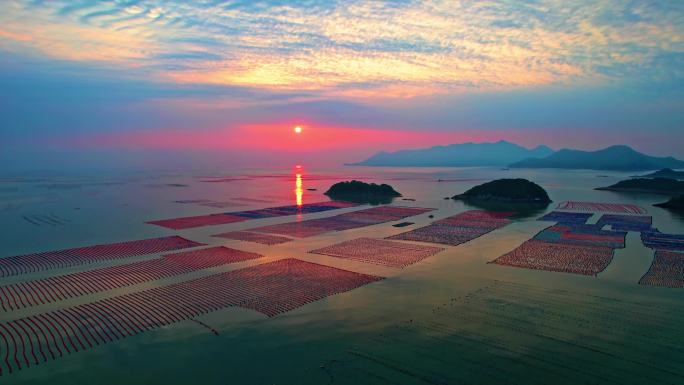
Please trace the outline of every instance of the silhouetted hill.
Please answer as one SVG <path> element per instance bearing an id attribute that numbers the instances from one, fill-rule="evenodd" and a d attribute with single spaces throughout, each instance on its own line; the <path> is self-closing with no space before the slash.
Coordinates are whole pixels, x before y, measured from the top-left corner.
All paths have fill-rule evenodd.
<path id="1" fill-rule="evenodd" d="M 622 171 L 645 170 L 653 170 L 665 168 L 684 168 L 684 162 L 671 157 L 653 157 L 638 152 L 627 146 L 621 145 L 617 145 L 596 151 L 585 151 L 565 149 L 559 151 L 544 158 L 538 159 L 528 159 L 511 164 L 510 167 L 517 168 L 545 168 L 578 169 L 609 170 Z"/>
<path id="2" fill-rule="evenodd" d="M 679 196 L 671 198 L 669 201 L 661 203 L 655 204 L 653 206 L 670 209 L 680 211 L 684 211 L 684 195 Z"/>
<path id="3" fill-rule="evenodd" d="M 414 150 L 402 150 L 394 152 L 380 152 L 363 161 L 350 165 L 402 167 L 401 166 L 409 167 L 452 166 L 456 167 L 477 166 L 504 166 L 508 164 L 532 157 L 546 157 L 554 152 L 546 146 L 539 146 L 531 150 L 516 144 L 504 141 L 492 143 L 472 143 L 454 144 Z"/>
<path id="4" fill-rule="evenodd" d="M 460 200 L 487 201 L 495 201 L 515 203 L 549 203 L 551 201 L 547 193 L 542 187 L 537 184 L 525 179 L 499 179 L 476 186 L 461 194 L 453 196 L 452 199 Z"/>
<path id="5" fill-rule="evenodd" d="M 684 179 L 684 171 L 676 171 L 669 168 L 665 168 L 655 172 L 638 177 L 643 178 L 661 178 L 680 179 Z"/>
<path id="6" fill-rule="evenodd" d="M 355 180 L 350 181 L 336 183 L 327 190 L 324 194 L 335 200 L 339 200 L 350 201 L 358 203 L 369 203 L 374 204 L 385 203 L 389 203 L 393 198 L 402 196 L 402 194 L 396 191 L 391 185 L 383 184 L 367 183 Z"/>
<path id="7" fill-rule="evenodd" d="M 679 181 L 667 178 L 655 178 L 653 179 L 639 178 L 621 181 L 611 186 L 595 188 L 597 190 L 601 190 L 627 192 L 639 192 L 663 194 L 676 195 L 684 194 L 684 181 Z"/>

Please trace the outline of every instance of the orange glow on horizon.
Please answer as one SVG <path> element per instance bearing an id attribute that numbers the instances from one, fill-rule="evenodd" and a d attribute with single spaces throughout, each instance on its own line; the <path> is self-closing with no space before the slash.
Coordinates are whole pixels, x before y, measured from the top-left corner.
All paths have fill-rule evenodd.
<path id="1" fill-rule="evenodd" d="M 243 125 L 234 127 L 191 131 L 184 129 L 162 128 L 129 132 L 86 134 L 59 140 L 52 139 L 52 143 L 65 143 L 85 148 L 171 149 L 196 150 L 243 150 L 280 151 L 300 154 L 313 151 L 356 150 L 363 149 L 370 153 L 381 150 L 390 151 L 431 146 L 447 143 L 482 142 L 504 139 L 525 144 L 532 135 L 528 133 L 499 130 L 485 130 L 463 129 L 456 132 L 426 129 L 421 131 L 404 130 L 387 128 L 362 127 L 316 124 L 316 130 L 308 130 L 306 134 L 293 134 L 294 127 L 309 127 L 279 122 Z M 283 130 L 283 126 L 293 127 L 293 131 Z M 535 132 L 537 138 L 545 133 Z"/>

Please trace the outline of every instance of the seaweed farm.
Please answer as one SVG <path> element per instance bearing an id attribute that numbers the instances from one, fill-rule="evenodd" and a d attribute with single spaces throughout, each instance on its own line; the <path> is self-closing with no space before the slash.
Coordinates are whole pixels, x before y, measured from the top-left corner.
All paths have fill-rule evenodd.
<path id="1" fill-rule="evenodd" d="M 341 231 L 353 229 L 395 221 L 432 211 L 432 209 L 408 207 L 385 206 L 381 207 L 376 207 L 338 215 L 326 218 L 292 222 L 276 225 L 272 225 L 254 228 L 249 231 L 256 232 L 280 234 L 298 238 L 304 238 L 318 235 L 333 231 Z"/>
<path id="2" fill-rule="evenodd" d="M 0 304 L 3 310 L 7 311 L 62 300 L 69 298 L 160 279 L 166 277 L 184 274 L 197 270 L 263 257 L 262 255 L 220 246 L 165 255 L 160 258 L 127 264 L 80 272 L 31 281 L 26 281 L 8 285 L 0 286 Z"/>
<path id="3" fill-rule="evenodd" d="M 222 213 L 213 214 L 198 216 L 184 217 L 161 220 L 147 222 L 151 224 L 176 230 L 240 222 L 252 219 L 270 218 L 274 217 L 294 215 L 300 213 L 311 213 L 320 212 L 342 208 L 353 207 L 354 204 L 342 202 L 325 202 L 321 203 L 315 203 L 298 206 L 299 205 L 292 205 L 268 208 L 264 209 Z"/>
<path id="4" fill-rule="evenodd" d="M 567 201 L 558 204 L 557 209 L 564 210 L 580 211 L 601 212 L 627 213 L 636 214 L 644 214 L 646 213 L 645 209 L 636 205 L 632 204 L 602 203 L 604 202 L 589 202 Z"/>
<path id="5" fill-rule="evenodd" d="M 506 218 L 513 213 L 494 213 L 477 210 L 472 210 L 449 217 L 435 222 L 427 226 L 389 237 L 389 239 L 424 242 L 442 244 L 454 246 L 467 242 L 507 225 L 510 221 Z"/>
<path id="6" fill-rule="evenodd" d="M 579 213 L 560 211 L 553 211 L 537 219 L 541 221 L 546 221 L 579 225 L 585 224 L 593 215 L 592 213 Z"/>
<path id="7" fill-rule="evenodd" d="M 3 384 L 105 384 L 194 383 L 223 384 L 228 380 L 240 384 L 582 384 L 681 384 L 684 380 L 681 342 L 684 338 L 684 219 L 651 205 L 663 199 L 657 196 L 630 197 L 592 189 L 595 174 L 581 171 L 558 179 L 551 171 L 534 172 L 555 203 L 528 210 L 509 205 L 490 207 L 445 198 L 481 182 L 526 171 L 490 169 L 363 169 L 365 179 L 377 184 L 390 182 L 404 197 L 376 204 L 330 200 L 324 193 L 328 186 L 359 171 L 346 169 L 297 176 L 285 171 L 153 175 L 116 179 L 0 179 L 12 189 L 0 198 L 12 203 L 0 211 L 0 234 L 5 234 L 0 261 L 0 380 Z M 44 189 L 44 185 L 77 185 L 81 188 Z M 16 194 L 32 197 L 21 201 Z"/>
<path id="8" fill-rule="evenodd" d="M 520 267 L 530 269 L 554 271 L 595 276 L 606 268 L 613 258 L 613 249 L 605 246 L 586 246 L 563 243 L 544 242 L 533 239 L 526 242 L 512 251 L 496 259 L 493 263 L 505 266 Z"/>
<path id="9" fill-rule="evenodd" d="M 433 255 L 444 250 L 443 248 L 419 245 L 378 239 L 364 238 L 350 240 L 323 248 L 310 251 L 311 253 L 331 256 L 355 260 L 367 263 L 376 264 L 392 267 L 403 268 Z"/>
<path id="10" fill-rule="evenodd" d="M 675 288 L 680 288 L 684 287 L 684 253 L 661 250 L 657 250 L 654 257 L 652 264 L 648 271 L 641 279 L 639 283 L 643 285 L 666 287 Z"/>
<path id="11" fill-rule="evenodd" d="M 632 217 L 616 215 L 603 215 L 596 224 L 587 224 L 588 219 L 594 214 L 554 211 L 539 218 L 540 221 L 554 221 L 558 223 L 543 230 L 514 250 L 496 259 L 491 263 L 508 266 L 595 276 L 605 270 L 613 259 L 615 249 L 625 248 L 626 231 L 605 230 L 603 228 L 608 225 L 615 229 L 632 229 L 644 224 L 650 228 L 651 217 Z M 582 202 L 574 202 L 576 206 L 584 208 L 595 207 L 599 210 L 605 209 L 605 204 L 582 204 Z"/>
<path id="12" fill-rule="evenodd" d="M 601 216 L 597 223 L 598 227 L 611 226 L 611 230 L 624 231 L 632 231 L 641 232 L 650 230 L 652 225 L 652 216 L 640 216 L 618 215 L 605 214 Z"/>
<path id="13" fill-rule="evenodd" d="M 166 237 L 82 247 L 70 249 L 35 253 L 31 254 L 6 257 L 0 259 L 0 276 L 5 277 L 35 272 L 45 270 L 61 268 L 92 263 L 99 261 L 117 259 L 153 253 L 187 248 L 201 245 L 201 243 L 194 242 L 177 236 Z"/>
<path id="14" fill-rule="evenodd" d="M 657 250 L 684 251 L 684 234 L 669 234 L 660 232 L 659 230 L 654 228 L 641 232 L 641 238 L 645 246 Z"/>
<path id="15" fill-rule="evenodd" d="M 0 324 L 2 342 L 1 349 L 5 352 L 4 371 L 11 372 L 74 352 L 107 343 L 230 306 L 240 306 L 252 309 L 271 317 L 324 297 L 349 290 L 382 278 L 364 275 L 292 259 L 278 261 L 136 293 L 31 316 Z"/>
<path id="16" fill-rule="evenodd" d="M 293 239 L 291 238 L 275 235 L 260 233 L 249 231 L 232 231 L 223 233 L 212 235 L 214 237 L 227 239 L 238 240 L 257 243 L 268 245 L 274 245 L 283 243 L 288 242 Z"/>

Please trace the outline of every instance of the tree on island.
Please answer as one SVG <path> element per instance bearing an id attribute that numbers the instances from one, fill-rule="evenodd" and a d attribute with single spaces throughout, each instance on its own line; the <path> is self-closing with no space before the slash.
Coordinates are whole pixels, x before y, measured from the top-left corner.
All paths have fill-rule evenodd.
<path id="1" fill-rule="evenodd" d="M 528 180 L 527 179 L 499 179 L 476 186 L 470 189 L 464 193 L 453 196 L 452 199 L 459 200 L 500 201 L 498 202 L 521 203 L 550 203 L 551 201 L 546 191 L 540 186 Z"/>
<path id="2" fill-rule="evenodd" d="M 390 203 L 393 198 L 400 197 L 403 195 L 396 191 L 391 185 L 385 184 L 366 183 L 358 180 L 339 182 L 330 187 L 324 194 L 335 200 L 340 200 L 349 201 L 357 203 L 369 203 L 373 204 Z"/>
<path id="3" fill-rule="evenodd" d="M 453 196 L 452 199 L 456 200 L 460 200 L 470 206 L 489 211 L 508 212 L 513 212 L 515 217 L 522 218 L 538 215 L 545 210 L 551 201 L 546 191 L 540 186 L 534 183 L 524 179 L 499 179 L 479 185 L 470 189 L 464 193 Z"/>

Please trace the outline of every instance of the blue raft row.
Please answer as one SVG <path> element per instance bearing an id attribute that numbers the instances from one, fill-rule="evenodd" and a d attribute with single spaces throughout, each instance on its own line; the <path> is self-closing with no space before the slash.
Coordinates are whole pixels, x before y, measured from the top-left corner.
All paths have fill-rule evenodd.
<path id="1" fill-rule="evenodd" d="M 605 214 L 596 223 L 602 227 L 610 225 L 613 230 L 626 231 L 635 231 L 639 232 L 651 229 L 652 223 L 652 216 L 636 216 L 612 214 Z"/>
<path id="2" fill-rule="evenodd" d="M 585 224 L 588 219 L 594 214 L 590 213 L 575 213 L 567 212 L 553 211 L 537 219 L 540 221 L 546 221 L 562 223 Z"/>
<path id="3" fill-rule="evenodd" d="M 641 232 L 641 237 L 643 244 L 647 247 L 657 250 L 684 251 L 684 235 L 680 234 L 673 234 L 661 233 L 658 229 L 653 228 Z"/>
<path id="4" fill-rule="evenodd" d="M 602 228 L 595 225 L 587 225 L 571 226 L 567 224 L 559 224 L 543 230 L 536 235 L 533 239 L 544 242 L 575 245 L 590 246 L 609 247 L 614 249 L 625 247 L 625 238 L 627 233 L 622 231 L 600 230 Z"/>

